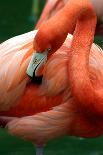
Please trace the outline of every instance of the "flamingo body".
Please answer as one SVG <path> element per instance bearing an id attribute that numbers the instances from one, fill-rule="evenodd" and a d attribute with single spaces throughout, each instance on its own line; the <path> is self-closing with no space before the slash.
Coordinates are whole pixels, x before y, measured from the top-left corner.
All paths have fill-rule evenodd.
<path id="1" fill-rule="evenodd" d="M 49 138 L 55 138 L 53 137 L 66 134 L 85 137 L 95 137 L 101 135 L 103 132 L 103 125 L 102 127 L 103 120 L 99 120 L 95 118 L 89 118 L 85 113 L 75 106 L 74 98 L 71 93 L 70 85 L 68 80 L 67 63 L 71 57 L 68 55 L 68 51 L 71 47 L 72 37 L 69 33 L 67 38 L 61 48 L 50 58 L 45 67 L 44 72 L 44 76 L 41 85 L 33 84 L 29 78 L 26 74 L 26 67 L 27 67 L 33 51 L 33 45 L 32 47 L 33 38 L 35 31 L 11 39 L 1 45 L 3 53 L 2 58 L 9 58 L 9 54 L 15 58 L 9 70 L 14 68 L 13 64 L 17 59 L 16 55 L 18 56 L 20 52 L 24 51 L 22 58 L 20 61 L 20 65 L 24 61 L 28 62 L 25 67 L 22 71 L 24 73 L 21 79 L 17 78 L 20 74 L 16 74 L 16 78 L 13 82 L 16 80 L 20 81 L 18 83 L 11 83 L 12 86 L 9 87 L 9 91 L 14 89 L 24 81 L 23 86 L 22 93 L 17 90 L 16 94 L 19 94 L 15 102 L 11 94 L 9 96 L 11 102 L 8 108 L 3 105 L 9 104 L 9 100 L 6 104 L 7 99 L 3 101 L 5 103 L 1 102 L 0 113 L 1 116 L 5 116 L 20 117 L 27 116 L 16 120 L 12 121 L 8 124 L 8 128 L 11 133 L 23 137 L 33 142 L 40 143 L 48 141 Z M 102 80 L 103 72 L 102 68 L 103 64 L 103 54 L 101 49 L 94 44 L 93 44 L 91 49 L 89 62 L 90 74 L 90 78 L 93 84 L 98 86 L 103 83 L 103 78 Z M 15 43 L 7 54 L 5 51 L 6 45 L 11 44 L 11 41 Z M 48 132 L 42 131 L 40 135 L 40 130 L 46 125 L 47 127 Z M 22 39 L 24 43 L 20 45 L 18 41 L 20 51 L 19 51 L 16 39 L 21 41 Z M 6 89 L 7 85 L 8 87 L 9 79 L 6 80 L 8 83 L 1 83 L 3 88 L 4 84 Z M 49 112 L 38 114 L 38 113 L 45 111 Z M 50 110 L 53 106 L 58 106 L 57 107 Z M 62 101 L 60 95 L 64 96 Z M 8 93 L 7 88 L 4 93 Z M 14 54 L 13 52 L 11 49 L 14 49 Z M 14 48 L 17 50 L 15 52 Z M 3 67 L 5 66 L 1 65 L 3 69 Z M 8 70 L 9 75 L 11 75 Z M 28 117 L 27 115 L 32 115 Z M 48 125 L 44 124 L 46 122 Z M 60 127 L 60 122 L 62 122 Z M 62 104 L 59 106 L 56 105 Z M 53 128 L 50 127 L 53 126 Z M 1 91 L 2 93 L 2 88 Z M 98 124 L 98 129 L 97 127 Z M 24 128 L 25 125 L 25 130 Z M 21 54 L 20 57 L 21 58 Z"/>
<path id="2" fill-rule="evenodd" d="M 7 125 L 8 129 L 11 134 L 17 135 L 34 143 L 39 144 L 47 142 L 48 140 L 58 136 L 67 134 L 70 135 L 86 137 L 94 137 L 99 136 L 103 134 L 103 108 L 102 103 L 103 99 L 101 91 L 103 87 L 103 51 L 94 44 L 92 44 L 95 31 L 96 23 L 96 15 L 94 10 L 88 0 L 83 1 L 81 0 L 74 1 L 70 0 L 64 8 L 49 20 L 41 25 L 35 37 L 34 44 L 36 51 L 41 52 L 45 51 L 47 48 L 51 48 L 51 52 L 46 65 L 43 70 L 43 79 L 41 85 L 32 84 L 29 78 L 26 74 L 26 69 L 30 60 L 33 49 L 33 42 L 32 33 L 34 38 L 34 32 L 31 32 L 20 37 L 14 38 L 2 44 L 1 45 L 1 57 L 2 57 L 0 65 L 1 67 L 1 77 L 2 81 L 0 85 L 3 91 L 1 91 L 0 104 L 0 115 L 11 116 L 27 116 L 25 117 L 19 118 L 12 121 Z M 19 44 L 11 44 L 11 41 L 17 43 L 16 39 L 20 39 L 21 37 L 22 39 Z M 68 33 L 68 32 L 73 33 L 73 39 Z M 28 39 L 28 43 L 25 44 L 26 39 Z M 56 20 L 61 17 L 60 21 Z M 94 87 L 95 93 L 93 90 Z M 48 24 L 49 26 L 47 30 Z M 73 32 L 75 28 L 75 32 Z"/>

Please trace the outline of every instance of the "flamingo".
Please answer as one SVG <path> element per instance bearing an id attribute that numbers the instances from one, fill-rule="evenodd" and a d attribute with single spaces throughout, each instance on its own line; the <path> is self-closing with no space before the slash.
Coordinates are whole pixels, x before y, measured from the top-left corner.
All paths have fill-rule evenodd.
<path id="1" fill-rule="evenodd" d="M 100 93 L 98 97 L 98 93 L 101 89 L 102 85 L 102 73 L 103 75 L 102 66 L 102 62 L 103 57 L 102 50 L 94 44 L 92 44 L 95 31 L 96 21 L 96 17 L 95 12 L 88 0 L 83 1 L 81 0 L 74 1 L 70 0 L 68 4 L 55 15 L 51 19 L 46 21 L 40 26 L 38 31 L 33 31 L 23 35 L 15 37 L 5 42 L 0 45 L 0 68 L 1 66 L 0 75 L 1 80 L 0 83 L 0 116 L 13 117 L 19 117 L 7 123 L 7 129 L 11 134 L 19 136 L 32 142 L 36 144 L 44 144 L 50 139 L 63 135 L 71 135 L 85 137 L 94 137 L 102 135 L 103 131 L 103 118 L 102 105 L 99 101 Z M 48 60 L 43 70 L 39 69 L 36 73 L 37 76 L 43 74 L 43 78 L 40 85 L 34 84 L 31 80 L 26 74 L 27 67 L 31 58 L 33 51 L 33 41 L 35 50 L 39 52 L 44 51 L 50 47 L 51 50 L 48 56 Z M 95 96 L 92 96 L 93 92 L 93 86 L 96 89 Z M 67 32 L 73 33 L 75 27 L 75 31 L 73 37 Z M 57 22 L 56 21 L 61 16 L 61 20 Z M 95 99 L 99 102 L 96 105 Z M 46 28 L 48 23 L 48 29 Z M 53 26 L 54 21 L 56 22 Z M 56 28 L 59 27 L 59 30 Z M 83 29 L 81 28 L 83 25 Z"/>
<path id="2" fill-rule="evenodd" d="M 47 0 L 44 8 L 40 18 L 39 21 L 38 21 L 36 26 L 35 29 L 38 29 L 41 24 L 41 23 L 45 21 L 51 17 L 62 8 L 67 4 L 68 0 L 57 0 L 51 1 L 53 0 Z M 97 5 L 96 0 L 90 0 L 94 7 L 97 14 L 98 22 L 96 28 L 96 35 L 103 35 L 103 18 L 102 11 L 103 13 L 102 9 L 103 11 L 102 7 L 103 9 L 102 4 L 103 6 L 102 1 L 103 0 L 99 0 L 98 4 Z"/>
<path id="3" fill-rule="evenodd" d="M 40 17 L 40 18 L 37 23 L 35 29 L 38 29 L 41 24 L 51 17 L 58 11 L 62 8 L 64 7 L 68 0 L 57 0 L 51 1 L 53 0 L 47 0 L 44 8 Z"/>

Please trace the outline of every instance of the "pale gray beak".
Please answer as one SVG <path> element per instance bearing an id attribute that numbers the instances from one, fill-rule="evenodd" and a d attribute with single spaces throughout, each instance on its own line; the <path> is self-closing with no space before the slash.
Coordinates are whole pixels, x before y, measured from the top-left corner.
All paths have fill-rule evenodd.
<path id="1" fill-rule="evenodd" d="M 38 77 L 39 76 L 38 73 L 40 68 L 42 68 L 42 66 L 46 64 L 47 60 L 48 53 L 47 49 L 45 52 L 41 53 L 34 52 L 32 56 L 29 64 L 27 70 L 27 74 L 31 77 L 33 78 L 33 76 Z"/>

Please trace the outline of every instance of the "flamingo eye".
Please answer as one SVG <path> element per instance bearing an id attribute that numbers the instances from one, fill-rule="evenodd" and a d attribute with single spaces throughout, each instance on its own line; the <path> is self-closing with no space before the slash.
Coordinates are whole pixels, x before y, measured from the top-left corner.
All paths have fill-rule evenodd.
<path id="1" fill-rule="evenodd" d="M 38 63 L 38 59 L 36 57 L 34 60 L 34 64 L 37 64 Z"/>

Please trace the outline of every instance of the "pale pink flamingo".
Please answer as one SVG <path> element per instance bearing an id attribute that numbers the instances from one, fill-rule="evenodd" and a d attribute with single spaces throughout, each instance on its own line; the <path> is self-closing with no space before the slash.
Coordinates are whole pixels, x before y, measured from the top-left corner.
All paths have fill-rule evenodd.
<path id="1" fill-rule="evenodd" d="M 38 32 L 30 32 L 21 36 L 16 37 L 9 40 L 0 45 L 1 52 L 0 53 L 0 64 L 1 70 L 0 74 L 1 80 L 0 84 L 1 90 L 0 95 L 0 115 L 10 117 L 23 117 L 12 120 L 7 126 L 10 133 L 31 141 L 36 144 L 42 144 L 46 143 L 49 139 L 66 134 L 71 135 L 86 137 L 95 137 L 103 134 L 103 119 L 102 104 L 99 104 L 99 99 L 97 105 L 93 99 L 94 96 L 89 96 L 93 93 L 92 86 L 99 91 L 101 90 L 103 81 L 103 73 L 102 69 L 103 63 L 103 57 L 102 50 L 92 43 L 95 31 L 96 20 L 96 16 L 91 4 L 90 4 L 88 0 L 80 0 L 74 1 L 70 0 L 64 8 L 49 20 L 41 25 Z M 37 85 L 32 83 L 30 79 L 26 74 L 26 70 L 32 54 L 33 50 L 33 38 L 36 33 L 34 48 L 39 52 L 44 51 L 48 48 L 52 49 L 50 55 L 49 53 L 48 61 L 43 71 L 38 69 L 37 75 L 43 74 L 43 79 L 41 85 Z M 72 33 L 74 30 L 77 21 L 77 25 L 73 37 L 67 33 Z M 57 21 L 58 17 L 62 17 L 60 21 L 53 25 L 53 21 Z M 86 65 L 88 66 L 89 70 L 87 70 Z M 56 50 L 57 52 L 51 56 Z M 43 113 L 36 114 L 41 111 Z M 95 104 L 94 107 L 92 100 Z M 55 106 L 56 108 L 50 109 Z M 48 29 L 46 28 L 48 23 Z M 68 34 L 67 40 L 66 38 L 67 34 Z M 68 16 L 63 16 L 66 14 Z M 61 44 L 63 46 L 60 48 Z M 57 29 L 59 26 L 59 30 Z M 85 85 L 85 87 L 81 87 Z M 100 95 L 96 100 L 100 97 Z M 56 49 L 61 48 L 58 50 Z"/>

